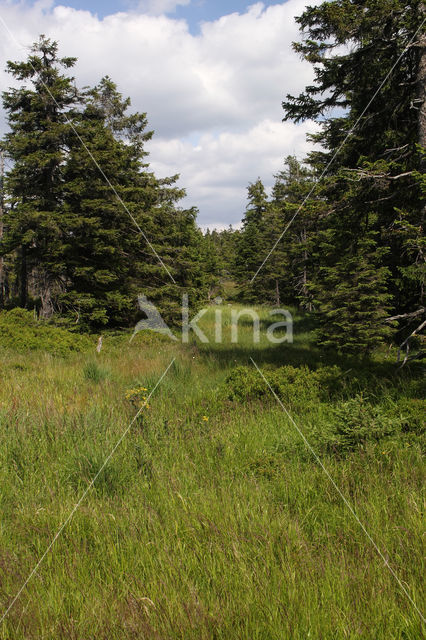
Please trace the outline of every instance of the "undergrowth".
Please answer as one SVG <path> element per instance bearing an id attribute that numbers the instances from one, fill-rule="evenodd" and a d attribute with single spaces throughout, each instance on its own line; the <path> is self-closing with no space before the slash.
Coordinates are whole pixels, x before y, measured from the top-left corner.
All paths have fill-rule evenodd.
<path id="1" fill-rule="evenodd" d="M 101 353 L 95 353 L 96 340 L 82 337 L 89 346 L 81 352 L 69 347 L 68 334 L 19 312 L 17 321 L 38 345 L 32 349 L 14 333 L 0 334 L 0 409 L 0 605 L 3 614 L 64 523 L 67 523 L 0 626 L 0 639 L 191 640 L 300 640 L 323 638 L 327 640 L 420 640 L 423 636 L 421 618 L 370 540 L 376 544 L 418 608 L 422 602 L 422 492 L 424 484 L 422 376 L 411 369 L 398 373 L 381 357 L 360 367 L 355 362 L 328 360 L 312 346 L 310 331 L 295 331 L 294 345 L 253 344 L 250 326 L 241 327 L 240 344 L 222 343 L 180 345 L 156 335 L 105 335 Z M 249 360 L 252 356 L 293 418 L 286 415 Z M 202 330 L 212 336 L 215 308 L 203 318 Z M 327 476 L 325 468 L 356 513 L 369 538 Z M 64 338 L 64 357 L 52 354 L 56 337 Z M 153 395 L 149 395 L 174 357 L 175 361 Z M 303 327 L 303 318 L 295 317 L 295 326 Z M 2 326 L 14 324 L 0 315 Z M 316 454 L 305 446 L 302 432 Z"/>

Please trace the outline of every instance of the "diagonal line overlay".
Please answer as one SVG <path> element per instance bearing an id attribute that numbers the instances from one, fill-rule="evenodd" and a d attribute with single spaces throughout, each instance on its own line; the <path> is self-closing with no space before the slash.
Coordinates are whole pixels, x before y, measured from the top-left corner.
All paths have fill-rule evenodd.
<path id="1" fill-rule="evenodd" d="M 175 280 L 171 273 L 148 238 L 131 212 L 102 168 L 90 150 L 72 122 L 67 117 L 64 122 L 69 125 L 79 141 L 85 150 L 116 198 L 130 218 L 133 223 L 138 230 L 157 259 L 161 266 L 162 266 L 173 283 L 176 284 Z M 9 28 L 1 15 L 0 18 L 0 22 L 12 41 L 20 48 L 24 49 Z M 59 107 L 58 103 L 47 85 L 42 81 L 43 86 L 49 94 L 54 103 Z M 30 61 L 30 65 L 35 72 L 36 70 Z"/>
<path id="2" fill-rule="evenodd" d="M 150 399 L 163 380 L 176 359 L 174 357 L 155 385 L 153 389 L 148 396 L 146 401 L 138 411 L 116 443 L 93 478 L 88 485 L 68 516 L 62 524 L 46 549 L 28 576 L 0 619 L 0 625 L 4 620 L 30 581 L 36 573 L 46 557 L 65 528 L 71 520 L 90 490 L 91 490 L 99 476 L 110 460 L 124 439 Z"/>
<path id="3" fill-rule="evenodd" d="M 303 440 L 305 445 L 313 456 L 344 503 L 361 528 L 368 539 L 404 593 L 419 615 L 424 624 L 426 621 L 423 615 L 399 577 L 395 572 L 382 552 L 359 518 L 356 512 L 346 497 L 340 489 L 323 463 L 312 447 L 308 440 L 276 393 L 263 373 L 251 356 L 250 359 L 252 363 L 268 387 L 274 397 L 289 419 Z"/>
<path id="4" fill-rule="evenodd" d="M 353 134 L 367 111 L 388 80 L 399 63 L 412 44 L 426 22 L 425 18 L 409 42 L 381 83 L 376 91 L 356 121 L 354 125 L 335 152 L 318 179 L 288 223 L 268 254 L 250 281 L 250 284 L 252 284 L 292 224 L 308 200 L 315 191 L 321 181 L 347 141 Z"/>

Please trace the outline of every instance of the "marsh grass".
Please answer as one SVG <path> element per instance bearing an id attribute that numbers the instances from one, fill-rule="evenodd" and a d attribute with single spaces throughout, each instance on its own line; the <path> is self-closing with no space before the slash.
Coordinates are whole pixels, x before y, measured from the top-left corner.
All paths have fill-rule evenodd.
<path id="1" fill-rule="evenodd" d="M 354 445 L 340 455 L 326 448 L 320 450 L 321 459 L 419 607 L 422 602 L 422 481 L 421 378 L 415 371 L 398 376 L 383 355 L 364 366 L 319 353 L 313 347 L 304 317 L 296 317 L 295 344 L 271 347 L 265 340 L 253 346 L 248 324 L 241 328 L 239 345 L 226 343 L 178 345 L 156 336 L 139 336 L 129 345 L 129 335 L 107 337 L 97 359 L 92 350 L 65 357 L 3 349 L 0 390 L 0 602 L 4 611 L 136 412 L 125 391 L 139 386 L 151 390 L 174 356 L 177 361 L 97 481 L 0 628 L 2 639 L 224 639 L 270 640 L 343 639 L 422 639 L 421 619 L 280 408 L 269 396 L 230 399 L 227 379 L 237 366 L 249 365 L 251 357 L 271 371 L 284 364 L 316 370 L 322 363 L 356 371 L 333 400 L 307 395 L 291 409 L 295 419 L 309 439 L 329 431 L 337 409 L 361 392 L 368 393 L 370 405 L 401 420 L 401 429 Z M 203 321 L 205 332 L 214 335 L 214 308 Z M 85 374 L 90 363 L 109 375 Z"/>

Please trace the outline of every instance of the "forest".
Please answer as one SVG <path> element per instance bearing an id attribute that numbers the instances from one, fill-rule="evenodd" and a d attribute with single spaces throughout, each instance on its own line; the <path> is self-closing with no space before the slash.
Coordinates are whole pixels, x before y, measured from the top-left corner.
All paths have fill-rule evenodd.
<path id="1" fill-rule="evenodd" d="M 2 95 L 7 130 L 0 142 L 0 479 L 0 638 L 151 639 L 419 639 L 423 637 L 422 591 L 425 412 L 424 385 L 426 156 L 426 10 L 422 0 L 331 0 L 307 7 L 297 19 L 301 37 L 292 47 L 313 68 L 314 80 L 300 95 L 289 95 L 283 86 L 282 119 L 296 123 L 314 121 L 318 128 L 308 136 L 313 150 L 304 158 L 285 154 L 269 191 L 265 175 L 248 184 L 241 226 L 203 231 L 197 223 L 197 208 L 185 208 L 178 175 L 159 178 L 150 167 L 147 145 L 153 136 L 147 113 L 135 112 L 113 77 L 105 76 L 94 86 L 79 87 L 73 74 L 76 57 L 59 57 L 60 43 L 41 34 L 24 61 L 7 61 L 11 85 Z M 292 314 L 292 339 L 270 344 L 265 330 L 283 307 Z M 198 332 L 183 340 L 183 298 L 209 340 L 200 340 Z M 251 321 L 242 320 L 237 341 L 230 335 L 234 314 L 258 318 L 262 336 L 254 343 Z M 148 315 L 140 297 L 152 304 L 168 331 L 142 330 Z"/>
<path id="2" fill-rule="evenodd" d="M 426 66 L 420 24 L 422 9 L 393 10 L 384 2 L 370 8 L 350 3 L 333 12 L 327 3 L 307 10 L 299 20 L 305 39 L 293 46 L 315 67 L 316 82 L 297 97 L 288 95 L 283 102 L 284 118 L 298 122 L 308 118 L 321 123 L 321 131 L 311 136 L 319 148 L 302 161 L 288 156 L 268 198 L 261 179 L 248 186 L 248 202 L 241 229 L 202 234 L 196 223 L 197 212 L 178 206 L 185 192 L 176 187 L 177 176 L 159 180 L 149 169 L 144 145 L 152 136 L 145 113 L 129 113 L 131 99 L 122 97 L 112 79 L 104 76 L 97 86 L 80 90 L 68 73 L 77 60 L 58 57 L 58 44 L 41 35 L 26 62 L 8 62 L 7 70 L 21 85 L 2 94 L 9 127 L 1 147 L 10 168 L 3 176 L 2 192 L 0 304 L 3 308 L 34 308 L 40 318 L 64 317 L 85 330 L 129 326 L 136 320 L 138 291 L 150 298 L 172 322 L 179 322 L 177 310 L 183 289 L 196 306 L 208 300 L 226 278 L 238 283 L 240 300 L 265 304 L 294 304 L 318 317 L 318 345 L 359 354 L 367 353 L 390 340 L 403 344 L 424 325 L 425 242 L 423 230 L 425 210 L 424 150 L 426 137 L 426 122 L 423 108 L 426 80 Z M 375 97 L 377 77 L 386 79 Z M 343 54 L 332 55 L 336 47 L 347 47 Z"/>

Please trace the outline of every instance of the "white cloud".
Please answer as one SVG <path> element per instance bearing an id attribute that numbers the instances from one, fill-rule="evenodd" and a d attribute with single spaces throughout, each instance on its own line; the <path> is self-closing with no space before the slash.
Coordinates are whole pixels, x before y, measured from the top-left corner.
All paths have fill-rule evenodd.
<path id="1" fill-rule="evenodd" d="M 293 17 L 303 12 L 306 0 L 293 0 L 266 8 L 258 2 L 241 15 L 235 13 L 202 25 L 200 35 L 191 35 L 185 21 L 133 11 L 121 12 L 101 19 L 87 11 L 78 11 L 67 6 L 52 7 L 52 3 L 44 0 L 32 7 L 0 0 L 1 15 L 18 41 L 27 46 L 43 33 L 59 41 L 61 54 L 78 56 L 79 60 L 74 72 L 80 85 L 95 83 L 107 73 L 117 82 L 121 91 L 132 98 L 133 108 L 147 112 L 150 125 L 157 132 L 150 146 L 152 167 L 163 175 L 180 172 L 191 203 L 200 207 L 199 224 L 235 222 L 241 217 L 245 206 L 245 189 L 248 182 L 260 176 L 268 182 L 281 167 L 282 158 L 290 153 L 302 156 L 308 148 L 304 136 L 310 125 L 282 124 L 281 102 L 287 93 L 298 94 L 312 79 L 312 70 L 291 50 L 291 42 L 300 36 Z M 0 41 L 2 68 L 6 59 L 24 59 L 29 49 L 21 49 L 5 35 Z M 170 10 L 175 1 L 161 0 L 150 2 L 152 9 Z M 10 76 L 0 76 L 4 87 L 11 83 Z"/>
<path id="2" fill-rule="evenodd" d="M 301 157 L 310 149 L 306 140 L 307 131 L 316 130 L 316 125 L 312 121 L 297 127 L 290 123 L 283 123 L 266 119 L 248 130 L 237 133 L 233 132 L 223 132 L 216 136 L 208 133 L 201 136 L 196 143 L 176 138 L 171 140 L 154 139 L 150 144 L 152 159 L 152 167 L 160 176 L 180 172 L 182 185 L 188 189 L 188 205 L 199 207 L 203 214 L 200 224 L 205 227 L 215 225 L 223 227 L 231 223 L 235 224 L 243 214 L 246 202 L 248 184 L 261 177 L 266 187 L 271 187 L 274 180 L 273 175 L 283 168 L 283 155 L 296 153 Z"/>

